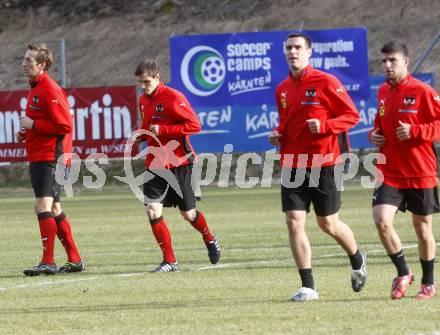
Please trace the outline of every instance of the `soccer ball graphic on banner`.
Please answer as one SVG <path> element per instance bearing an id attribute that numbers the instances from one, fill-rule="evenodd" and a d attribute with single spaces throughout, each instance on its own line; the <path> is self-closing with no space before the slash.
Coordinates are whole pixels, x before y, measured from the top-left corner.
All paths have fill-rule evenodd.
<path id="1" fill-rule="evenodd" d="M 221 88 L 226 78 L 226 69 L 225 62 L 220 52 L 211 47 L 203 45 L 198 45 L 187 51 L 181 62 L 180 71 L 182 81 L 186 88 L 189 92 L 198 96 L 208 96 L 213 94 Z"/>
<path id="2" fill-rule="evenodd" d="M 216 56 L 211 56 L 203 61 L 201 65 L 201 73 L 205 81 L 211 85 L 216 85 L 222 82 L 224 78 L 225 74 L 225 70 L 223 62 Z"/>

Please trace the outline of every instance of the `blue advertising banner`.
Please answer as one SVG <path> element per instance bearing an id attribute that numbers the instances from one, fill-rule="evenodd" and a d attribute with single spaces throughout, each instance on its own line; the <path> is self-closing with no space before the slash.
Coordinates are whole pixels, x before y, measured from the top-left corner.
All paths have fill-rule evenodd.
<path id="1" fill-rule="evenodd" d="M 278 125 L 278 114 L 275 104 L 274 92 L 276 87 L 288 74 L 288 68 L 284 54 L 284 42 L 290 31 L 275 31 L 226 34 L 175 36 L 171 38 L 171 86 L 185 94 L 197 112 L 202 124 L 202 134 L 193 137 L 192 141 L 198 152 L 223 152 L 225 144 L 232 144 L 236 152 L 263 151 L 270 149 L 267 139 L 268 132 Z M 367 99 L 370 93 L 369 86 L 366 28 L 351 28 L 349 29 L 314 30 L 301 31 L 312 38 L 313 55 L 310 62 L 314 67 L 331 73 L 337 76 L 345 86 L 353 99 Z"/>
<path id="2" fill-rule="evenodd" d="M 261 152 L 269 150 L 274 148 L 268 142 L 267 137 L 271 129 L 278 126 L 279 121 L 277 107 L 272 104 L 261 104 L 257 105 L 241 106 L 237 104 L 229 104 L 211 107 L 193 106 L 197 112 L 202 125 L 202 133 L 191 137 L 191 141 L 197 152 L 223 152 L 225 144 L 232 144 L 234 152 Z M 368 132 L 372 129 L 377 111 L 377 91 L 379 87 L 385 80 L 383 75 L 370 76 L 371 87 L 370 88 L 370 98 L 365 100 L 360 100 L 355 102 L 360 115 L 360 120 L 356 127 L 352 128 L 349 133 L 350 144 L 353 149 L 371 148 L 372 144 L 368 140 Z M 414 76 L 430 85 L 434 85 L 433 73 L 427 73 L 425 74 L 417 74 Z"/>
<path id="3" fill-rule="evenodd" d="M 260 152 L 269 150 L 274 148 L 269 144 L 267 137 L 270 131 L 279 124 L 277 106 L 264 104 L 244 106 L 235 104 L 212 107 L 194 107 L 202 124 L 202 133 L 191 136 L 191 142 L 197 152 L 223 152 L 225 144 L 233 144 L 233 152 Z"/>
<path id="4" fill-rule="evenodd" d="M 275 31 L 273 32 L 261 32 L 225 34 L 176 36 L 171 37 L 171 86 L 185 94 L 197 112 L 202 125 L 202 133 L 192 137 L 192 142 L 197 152 L 223 152 L 225 144 L 233 144 L 233 152 L 262 152 L 273 148 L 268 142 L 267 137 L 270 131 L 279 124 L 278 113 L 274 96 L 275 87 L 288 75 L 288 68 L 284 55 L 284 42 L 290 31 Z M 344 85 L 356 104 L 361 116 L 359 124 L 350 131 L 350 140 L 352 148 L 371 148 L 367 135 L 373 124 L 376 111 L 376 94 L 378 86 L 384 81 L 384 77 L 380 76 L 371 77 L 371 87 L 368 72 L 367 40 L 365 28 L 351 28 L 349 29 L 314 30 L 303 30 L 312 40 L 313 55 L 310 61 L 312 66 L 335 75 Z M 432 82 L 432 75 L 427 74 L 423 79 Z"/>
<path id="5" fill-rule="evenodd" d="M 256 32 L 224 34 L 172 36 L 170 40 L 171 54 L 171 86 L 183 92 L 194 106 L 222 106 L 236 103 L 241 105 L 274 104 L 274 88 L 288 75 L 288 68 L 284 54 L 284 42 L 287 36 L 291 31 L 275 31 L 271 32 Z M 354 100 L 365 99 L 369 97 L 368 59 L 367 50 L 367 33 L 365 28 L 350 28 L 346 29 L 312 30 L 300 31 L 311 37 L 313 53 L 310 61 L 313 67 L 332 73 L 338 77 Z"/>

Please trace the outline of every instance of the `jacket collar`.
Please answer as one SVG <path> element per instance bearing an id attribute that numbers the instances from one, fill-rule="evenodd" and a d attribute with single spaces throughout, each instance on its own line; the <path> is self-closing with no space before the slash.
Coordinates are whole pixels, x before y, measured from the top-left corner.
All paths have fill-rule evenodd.
<path id="1" fill-rule="evenodd" d="M 153 99 L 160 95 L 162 91 L 163 91 L 165 86 L 163 82 L 159 82 L 159 84 L 156 88 L 152 93 L 151 95 L 147 95 L 148 98 L 152 100 Z"/>
<path id="2" fill-rule="evenodd" d="M 310 76 L 311 72 L 313 71 L 313 67 L 309 64 L 303 69 L 298 78 L 295 78 L 289 70 L 289 76 L 292 80 L 297 81 L 303 80 Z"/>
<path id="3" fill-rule="evenodd" d="M 44 79 L 48 77 L 48 73 L 45 71 L 42 72 L 42 73 L 32 80 L 29 81 L 29 83 L 31 87 L 32 88 L 36 87 L 38 83 L 39 83 L 44 80 Z"/>
<path id="4" fill-rule="evenodd" d="M 396 85 L 392 85 L 390 80 L 387 80 L 387 83 L 390 87 L 398 89 L 402 87 L 403 87 L 408 84 L 408 83 L 412 77 L 410 73 L 408 73 L 407 76 L 406 76 L 395 84 Z"/>

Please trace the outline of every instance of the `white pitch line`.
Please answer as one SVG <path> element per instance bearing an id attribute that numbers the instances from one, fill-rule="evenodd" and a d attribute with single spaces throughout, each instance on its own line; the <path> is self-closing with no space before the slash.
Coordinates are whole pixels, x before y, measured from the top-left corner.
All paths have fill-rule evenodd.
<path id="1" fill-rule="evenodd" d="M 317 259 L 330 258 L 338 256 L 344 256 L 347 254 L 345 253 L 339 253 L 335 254 L 330 254 L 314 257 L 311 258 Z M 383 249 L 377 249 L 366 252 L 367 256 L 368 254 L 385 252 L 385 250 Z M 412 245 L 407 245 L 401 247 L 404 249 L 411 249 L 416 248 L 419 246 L 416 244 L 410 244 Z M 438 246 L 440 243 L 437 243 Z"/>
<path id="2" fill-rule="evenodd" d="M 14 289 L 30 288 L 35 287 L 51 286 L 67 284 L 73 284 L 79 282 L 97 280 L 95 279 L 102 280 L 102 277 L 93 276 L 95 277 L 62 280 L 58 281 L 49 281 L 44 282 L 27 284 L 23 284 L 5 287 L 0 287 L 0 292 L 3 292 Z M 283 260 L 284 261 L 257 261 L 253 262 L 231 263 L 224 263 L 217 265 L 207 266 L 201 267 L 194 269 L 195 271 L 214 270 L 224 268 L 230 268 L 247 266 L 258 265 L 263 265 L 280 263 L 284 263 L 287 261 Z M 132 273 L 114 274 L 107 277 L 117 277 L 124 278 L 137 276 L 141 276 L 147 274 L 147 272 L 141 272 L 137 273 Z M 335 257 L 340 256 L 345 256 L 345 253 L 335 253 L 314 257 L 312 259 L 319 259 Z M 408 245 L 402 245 L 403 249 L 409 249 L 418 248 L 417 244 L 412 244 Z M 375 249 L 365 253 L 368 254 L 384 252 L 384 249 Z M 436 243 L 437 246 L 440 246 L 440 243 Z"/>
<path id="3" fill-rule="evenodd" d="M 195 269 L 198 271 L 211 270 L 222 268 L 229 268 L 245 266 L 254 265 L 259 265 L 279 263 L 285 263 L 285 261 L 256 261 L 254 262 L 232 263 L 223 263 L 218 265 L 206 266 Z M 332 254 L 328 254 L 320 256 L 312 257 L 312 259 L 322 259 L 335 257 L 342 256 L 346 256 L 346 253 L 336 253 Z M 410 245 L 405 245 L 401 247 L 404 249 L 410 249 L 417 248 L 417 244 L 412 244 Z M 366 254 L 379 253 L 384 252 L 384 249 L 377 249 L 366 252 Z M 440 245 L 438 242 L 437 245 Z"/>
<path id="4" fill-rule="evenodd" d="M 102 279 L 102 277 L 97 277 L 95 276 L 93 277 L 74 279 L 55 281 L 35 283 L 29 284 L 22 284 L 13 286 L 5 287 L 0 287 L 0 292 L 1 292 L 13 289 L 28 288 L 33 287 L 52 286 L 66 284 L 73 284 L 78 282 L 87 281 L 91 281 L 97 279 Z M 127 273 L 111 275 L 111 277 L 130 277 L 139 276 L 147 274 L 147 272 L 142 272 L 138 273 Z"/>
<path id="5" fill-rule="evenodd" d="M 232 263 L 224 263 L 216 265 L 206 266 L 195 269 L 197 270 L 195 271 L 212 270 L 218 269 L 221 268 L 225 268 L 238 267 L 251 265 L 270 264 L 278 263 L 278 261 L 256 261 L 254 262 Z"/>
<path id="6" fill-rule="evenodd" d="M 1 286 L 0 291 L 6 291 L 12 289 L 26 288 L 33 287 L 50 286 L 54 285 L 67 284 L 74 283 L 82 281 L 88 281 L 93 280 L 98 278 L 96 277 L 90 277 L 88 278 L 73 279 L 67 280 L 55 281 L 47 282 L 43 282 L 28 284 L 24 284 L 6 287 L 2 287 Z"/>
<path id="7" fill-rule="evenodd" d="M 114 275 L 117 277 L 130 277 L 139 276 L 147 274 L 147 272 L 141 272 L 137 273 L 127 273 Z"/>
<path id="8" fill-rule="evenodd" d="M 288 244 L 283 245 L 279 245 L 271 247 L 246 248 L 244 247 L 234 247 L 228 248 L 228 252 L 245 251 L 250 251 L 254 249 L 263 250 L 269 250 L 289 248 Z M 116 250 L 108 252 L 109 251 L 93 250 L 87 250 L 83 253 L 91 254 L 99 256 L 99 255 L 112 256 L 120 256 L 121 252 Z M 159 253 L 161 249 L 153 248 L 147 248 L 140 251 L 133 250 L 124 252 L 124 254 L 143 255 L 148 252 L 155 252 Z M 327 249 L 331 248 L 334 249 L 338 249 L 339 247 L 336 243 L 334 246 L 322 245 L 313 246 L 313 250 L 320 249 Z M 361 245 L 364 247 L 368 246 L 373 247 L 382 247 L 382 244 L 378 243 L 365 243 Z M 190 250 L 187 248 L 176 248 L 175 251 Z M 63 254 L 60 253 L 58 256 L 63 258 Z M 28 257 L 29 253 L 22 253 L 22 255 L 27 255 Z M 0 255 L 2 254 L 0 251 Z"/>

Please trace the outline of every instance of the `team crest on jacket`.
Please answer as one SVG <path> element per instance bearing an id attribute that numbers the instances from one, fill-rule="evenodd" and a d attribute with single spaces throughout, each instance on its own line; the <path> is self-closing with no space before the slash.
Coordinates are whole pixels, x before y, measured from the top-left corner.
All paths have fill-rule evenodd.
<path id="1" fill-rule="evenodd" d="M 404 98 L 404 104 L 408 106 L 411 105 L 415 105 L 416 101 L 416 98 L 413 96 L 407 96 L 405 97 Z"/>
<path id="2" fill-rule="evenodd" d="M 38 103 L 39 101 L 39 97 L 37 96 L 33 96 L 32 100 L 34 103 Z"/>
<path id="3" fill-rule="evenodd" d="M 283 109 L 285 109 L 287 104 L 287 100 L 286 98 L 287 92 L 282 92 L 281 95 L 281 104 Z"/>
<path id="4" fill-rule="evenodd" d="M 308 97 L 315 97 L 316 95 L 316 89 L 314 88 L 307 88 L 306 93 L 305 91 L 305 96 Z"/>
<path id="5" fill-rule="evenodd" d="M 384 105 L 385 101 L 381 99 L 380 101 L 380 105 L 378 110 L 379 116 L 382 116 L 380 117 L 384 116 L 385 112 L 385 107 Z"/>
<path id="6" fill-rule="evenodd" d="M 164 111 L 164 107 L 163 104 L 157 104 L 155 108 L 156 112 L 160 113 Z"/>

